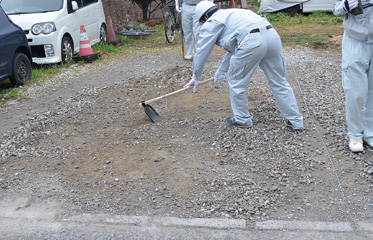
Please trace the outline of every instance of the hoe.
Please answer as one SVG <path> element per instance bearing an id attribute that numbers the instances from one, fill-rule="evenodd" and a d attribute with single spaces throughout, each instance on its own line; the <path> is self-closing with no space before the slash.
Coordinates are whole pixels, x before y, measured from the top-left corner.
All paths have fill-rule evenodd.
<path id="1" fill-rule="evenodd" d="M 157 119 L 159 115 L 152 106 L 148 105 L 151 103 L 155 102 L 159 100 L 167 97 L 184 91 L 190 89 L 194 87 L 192 86 L 188 86 L 190 87 L 183 88 L 167 94 L 163 95 L 159 97 L 155 98 L 145 101 L 141 101 L 140 106 L 143 106 L 145 111 L 145 112 L 151 120 L 154 123 L 156 119 Z M 199 85 L 209 82 L 214 80 L 214 78 L 210 78 L 210 79 L 203 81 L 200 82 Z"/>

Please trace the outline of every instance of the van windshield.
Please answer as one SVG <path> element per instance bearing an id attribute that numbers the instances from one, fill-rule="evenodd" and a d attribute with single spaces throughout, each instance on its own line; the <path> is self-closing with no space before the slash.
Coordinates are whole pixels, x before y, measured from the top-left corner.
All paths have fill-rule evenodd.
<path id="1" fill-rule="evenodd" d="M 63 6 L 63 0 L 2 0 L 0 4 L 5 12 L 9 15 L 14 14 L 40 13 L 45 12 L 49 12 L 56 11 L 60 10 Z"/>

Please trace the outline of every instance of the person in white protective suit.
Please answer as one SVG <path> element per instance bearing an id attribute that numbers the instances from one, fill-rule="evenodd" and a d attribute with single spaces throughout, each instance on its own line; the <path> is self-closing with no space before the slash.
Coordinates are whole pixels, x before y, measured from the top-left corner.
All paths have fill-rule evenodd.
<path id="1" fill-rule="evenodd" d="M 264 18 L 249 10 L 239 9 L 231 9 L 219 10 L 215 4 L 207 1 L 203 1 L 197 5 L 196 11 L 196 15 L 202 25 L 193 64 L 193 79 L 183 87 L 194 86 L 193 91 L 195 92 L 201 78 L 203 69 L 211 52 L 215 44 L 227 51 L 223 60 L 215 74 L 215 82 L 225 79 L 227 72 L 230 94 L 231 106 L 234 116 L 226 118 L 226 122 L 230 125 L 241 127 L 250 127 L 253 125 L 248 105 L 247 90 L 251 78 L 258 65 L 264 71 L 278 107 L 285 119 L 285 124 L 295 129 L 303 129 L 303 117 L 299 112 L 293 90 L 286 80 L 285 75 L 286 71 L 282 54 L 282 45 L 280 37 L 270 23 Z"/>
<path id="2" fill-rule="evenodd" d="M 346 120 L 348 131 L 349 143 L 349 147 L 352 152 L 361 152 L 364 150 L 363 141 L 372 148 L 373 146 L 373 6 L 373 0 L 362 0 L 360 4 L 358 0 L 336 0 L 332 10 L 335 15 L 344 15 L 344 20 L 343 25 L 345 29 L 342 44 L 342 85 L 345 92 L 346 99 L 345 103 L 346 113 Z"/>
<path id="3" fill-rule="evenodd" d="M 194 47 L 198 40 L 199 33 L 201 25 L 199 23 L 195 16 L 195 9 L 197 4 L 203 0 L 201 0 L 175 0 L 176 10 L 177 12 L 181 13 L 182 25 L 185 41 L 185 49 L 186 53 L 185 54 L 184 59 L 188 60 L 192 60 L 194 55 Z M 179 8 L 179 1 L 182 3 L 181 8 Z"/>

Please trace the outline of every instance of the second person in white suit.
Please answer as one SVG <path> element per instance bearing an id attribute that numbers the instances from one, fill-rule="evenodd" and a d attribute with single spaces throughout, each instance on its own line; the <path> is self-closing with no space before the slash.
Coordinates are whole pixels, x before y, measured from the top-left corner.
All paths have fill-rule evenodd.
<path id="1" fill-rule="evenodd" d="M 187 60 L 192 60 L 194 55 L 194 47 L 198 40 L 199 33 L 201 26 L 198 21 L 198 20 L 195 16 L 195 12 L 196 6 L 198 3 L 202 1 L 202 0 L 175 0 L 176 10 L 180 13 L 181 11 L 182 25 L 185 41 L 185 50 L 186 52 L 184 58 Z M 179 8 L 180 1 L 181 1 L 181 8 Z"/>

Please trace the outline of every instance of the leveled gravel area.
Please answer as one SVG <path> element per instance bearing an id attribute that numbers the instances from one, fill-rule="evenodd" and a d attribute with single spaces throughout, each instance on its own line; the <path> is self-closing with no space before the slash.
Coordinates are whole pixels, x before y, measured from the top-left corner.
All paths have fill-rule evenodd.
<path id="1" fill-rule="evenodd" d="M 103 213 L 132 215 L 245 219 L 249 221 L 260 221 L 272 219 L 318 221 L 370 221 L 372 161 L 373 151 L 367 147 L 363 153 L 354 154 L 349 151 L 344 116 L 344 95 L 341 83 L 340 52 L 315 51 L 305 48 L 292 49 L 284 47 L 284 56 L 287 68 L 287 78 L 295 93 L 298 105 L 305 119 L 305 130 L 295 131 L 286 127 L 276 105 L 263 72 L 258 69 L 249 87 L 248 96 L 254 127 L 247 129 L 233 128 L 226 125 L 223 119 L 232 115 L 227 82 L 199 85 L 197 93 L 184 92 L 151 104 L 160 116 L 155 123 L 151 122 L 138 103 L 179 89 L 191 79 L 192 62 L 181 60 L 181 54 L 172 52 L 161 54 L 150 53 L 121 58 L 109 58 L 102 62 L 72 68 L 37 86 L 29 86 L 27 99 L 18 104 L 1 110 L 0 179 L 1 203 L 23 199 L 29 209 L 36 208 L 39 214 L 47 214 L 50 207 L 57 212 L 56 218 L 84 213 Z M 215 51 L 206 66 L 204 75 L 206 79 L 213 75 L 223 57 L 222 51 Z"/>

